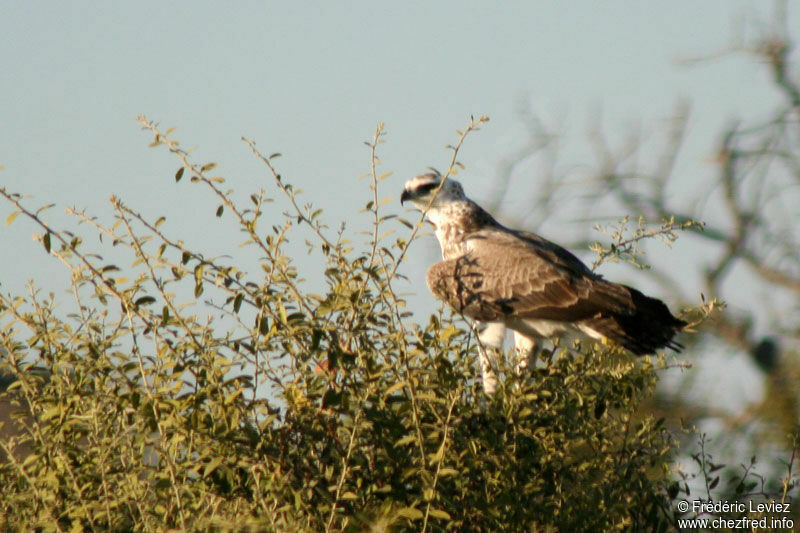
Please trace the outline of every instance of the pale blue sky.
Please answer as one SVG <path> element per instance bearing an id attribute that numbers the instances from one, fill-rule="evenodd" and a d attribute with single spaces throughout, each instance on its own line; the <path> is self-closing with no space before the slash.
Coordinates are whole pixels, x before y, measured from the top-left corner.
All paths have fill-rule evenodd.
<path id="1" fill-rule="evenodd" d="M 445 167 L 450 156 L 443 146 L 454 141 L 471 114 L 491 116 L 488 126 L 468 140 L 460 159 L 469 170 L 460 177 L 476 200 L 487 196 L 498 163 L 520 141 L 520 102 L 561 123 L 575 164 L 586 164 L 585 124 L 601 108 L 608 132 L 622 136 L 633 123 L 657 132 L 682 98 L 693 102 L 691 134 L 681 163 L 687 186 L 710 177 L 715 170 L 709 163 L 720 126 L 733 117 L 755 116 L 775 106 L 776 96 L 766 83 L 767 73 L 739 56 L 692 67 L 677 65 L 679 59 L 715 52 L 731 43 L 738 30 L 772 20 L 772 3 L 759 1 L 648 2 L 583 0 L 570 2 L 324 2 L 4 2 L 0 7 L 4 36 L 0 44 L 3 69 L 1 80 L 0 182 L 10 190 L 34 195 L 29 205 L 58 202 L 52 217 L 62 221 L 63 207 L 76 206 L 110 220 L 109 195 L 114 194 L 152 217 L 168 213 L 170 234 L 229 253 L 236 251 L 211 215 L 216 205 L 184 182 L 176 186 L 172 176 L 179 163 L 165 151 L 146 148 L 151 139 L 138 128 L 135 118 L 141 112 L 166 127 L 177 126 L 176 136 L 186 145 L 197 145 L 196 161 L 216 161 L 230 186 L 245 194 L 271 182 L 239 137 L 253 138 L 262 150 L 284 154 L 277 164 L 286 179 L 307 191 L 305 198 L 323 207 L 332 226 L 366 201 L 369 193 L 358 177 L 369 169 L 368 153 L 364 145 L 379 121 L 387 122 L 387 144 L 382 147 L 383 171 L 394 171 L 382 194 L 397 197 L 403 181 L 430 166 Z M 54 287 L 69 280 L 56 260 L 45 257 L 29 237 L 34 228 L 19 220 L 10 228 L 0 227 L 0 245 L 13 253 L 2 269 L 3 290 L 18 292 L 30 276 Z M 416 256 L 420 274 L 436 252 L 431 238 Z M 524 196 L 513 194 L 504 209 L 518 214 L 526 208 Z M 2 204 L 0 214 L 3 220 L 12 209 Z M 789 27 L 800 27 L 796 11 Z M 514 186 L 525 189 L 525 175 Z M 423 284 L 415 290 L 428 299 Z"/>
<path id="2" fill-rule="evenodd" d="M 179 163 L 163 149 L 147 149 L 151 138 L 139 129 L 135 117 L 141 113 L 167 127 L 178 126 L 176 136 L 186 145 L 197 145 L 195 161 L 216 161 L 229 186 L 246 195 L 262 186 L 271 191 L 271 179 L 239 138 L 247 135 L 266 153 L 282 152 L 278 167 L 287 180 L 307 191 L 305 198 L 323 208 L 332 227 L 368 200 L 367 182 L 355 179 L 369 169 L 368 151 L 363 144 L 382 120 L 388 126 L 381 171 L 394 171 L 381 194 L 397 197 L 404 181 L 429 166 L 444 168 L 450 156 L 443 146 L 456 140 L 455 130 L 466 125 L 469 115 L 490 115 L 491 123 L 469 139 L 459 159 L 468 167 L 459 177 L 478 202 L 488 197 L 499 162 L 522 141 L 519 107 L 526 105 L 563 130 L 565 164 L 590 165 L 586 131 L 589 120 L 601 108 L 606 132 L 621 139 L 634 126 L 648 133 L 661 131 L 680 99 L 692 102 L 690 132 L 677 169 L 677 190 L 709 183 L 717 169 L 711 162 L 721 127 L 733 118 L 760 117 L 779 102 L 767 69 L 740 55 L 693 66 L 679 66 L 678 60 L 723 50 L 744 27 L 751 37 L 772 20 L 772 3 L 764 0 L 581 1 L 474 1 L 222 2 L 200 1 L 72 2 L 7 0 L 0 4 L 0 96 L 0 166 L 0 185 L 32 196 L 27 205 L 58 204 L 48 215 L 57 225 L 64 221 L 63 208 L 76 205 L 108 222 L 112 216 L 107 197 L 114 193 L 153 219 L 166 213 L 168 233 L 210 253 L 236 254 L 238 240 L 212 216 L 217 204 L 191 184 L 172 180 Z M 30 239 L 35 228 L 20 217 L 9 229 L 0 222 L 0 242 L 5 257 L 0 272 L 0 291 L 21 293 L 28 278 L 67 299 L 68 272 Z M 704 353 L 696 362 L 702 387 L 690 389 L 713 407 L 737 411 L 763 394 L 762 380 L 747 356 Z M 407 267 L 410 308 L 428 312 L 436 305 L 424 286 L 424 269 L 439 253 L 434 239 L 417 242 Z M 535 164 L 517 178 L 500 213 L 526 214 L 526 182 L 536 180 Z M 677 269 L 711 253 L 679 242 L 668 258 Z M 745 285 L 731 309 L 748 309 L 754 297 Z M 793 9 L 786 27 L 800 29 L 800 9 Z M 550 224 L 546 237 L 563 240 L 559 227 Z M 319 267 L 299 258 L 309 278 Z M 0 203 L 0 221 L 13 211 Z M 719 215 L 712 210 L 702 215 L 708 221 Z M 95 248 L 97 240 L 87 238 L 87 249 Z M 404 212 L 395 202 L 386 211 Z M 580 218 L 576 213 L 565 213 L 564 220 Z M 670 294 L 655 294 L 674 304 Z"/>

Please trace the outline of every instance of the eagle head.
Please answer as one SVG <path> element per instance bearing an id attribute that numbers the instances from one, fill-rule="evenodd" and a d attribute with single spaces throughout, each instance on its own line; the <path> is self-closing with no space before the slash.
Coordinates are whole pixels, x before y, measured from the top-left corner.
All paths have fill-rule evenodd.
<path id="1" fill-rule="evenodd" d="M 438 173 L 428 173 L 417 176 L 406 182 L 400 199 L 402 205 L 405 201 L 409 201 L 420 210 L 424 210 L 429 206 L 435 208 L 453 202 L 462 201 L 466 199 L 462 186 L 458 181 L 448 178 L 443 181 L 442 176 Z"/>

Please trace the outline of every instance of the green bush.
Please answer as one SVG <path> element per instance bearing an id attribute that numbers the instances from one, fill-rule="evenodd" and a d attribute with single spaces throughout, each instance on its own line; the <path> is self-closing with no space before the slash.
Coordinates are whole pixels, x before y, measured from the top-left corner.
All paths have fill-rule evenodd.
<path id="1" fill-rule="evenodd" d="M 380 126 L 372 142 L 371 200 L 365 209 L 374 226 L 369 244 L 359 248 L 340 231 L 333 239 L 314 208 L 299 205 L 296 194 L 251 142 L 254 153 L 262 159 L 290 210 L 278 220 L 263 209 L 270 199 L 264 190 L 252 194 L 248 207 L 238 206 L 208 165 L 194 164 L 173 138 L 142 118 L 143 125 L 182 162 L 175 179 L 188 178 L 220 200 L 215 214 L 244 234 L 246 248 L 257 252 L 259 270 L 250 274 L 224 258 L 209 258 L 164 233 L 161 219 L 151 222 L 114 197 L 114 223 L 108 226 L 80 212 L 74 215 L 100 233 L 108 253 L 132 264 L 123 269 L 86 250 L 79 234 L 50 226 L 17 195 L 1 190 L 19 213 L 40 224 L 43 247 L 72 270 L 74 305 L 32 291 L 28 296 L 2 295 L 2 371 L 15 380 L 0 398 L 14 407 L 1 441 L 2 530 L 83 531 L 243 530 L 292 531 L 654 531 L 674 527 L 671 503 L 679 491 L 669 464 L 674 443 L 662 422 L 640 409 L 640 400 L 651 394 L 665 360 L 634 360 L 609 348 L 584 346 L 578 350 L 546 352 L 532 375 L 519 379 L 500 362 L 501 384 L 495 396 L 485 397 L 475 372 L 476 340 L 461 318 L 440 312 L 422 325 L 414 324 L 397 289 L 398 269 L 421 226 L 382 213 L 375 152 L 383 134 Z M 285 248 L 288 234 L 308 234 L 309 251 L 324 258 L 324 293 L 310 294 Z M 449 173 L 460 167 L 455 157 L 467 133 L 481 123 L 481 118 L 464 131 L 454 149 Z"/>

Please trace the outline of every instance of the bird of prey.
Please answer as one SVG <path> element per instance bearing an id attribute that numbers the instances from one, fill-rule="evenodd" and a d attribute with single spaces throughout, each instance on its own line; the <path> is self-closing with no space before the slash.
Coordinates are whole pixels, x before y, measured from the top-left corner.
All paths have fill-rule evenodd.
<path id="1" fill-rule="evenodd" d="M 485 391 L 491 395 L 497 385 L 484 347 L 501 348 L 506 327 L 514 331 L 519 370 L 525 368 L 534 351 L 536 339 L 555 337 L 564 333 L 576 332 L 598 340 L 609 340 L 636 355 L 653 353 L 660 348 L 678 350 L 683 347 L 672 339 L 687 323 L 673 316 L 663 301 L 647 296 L 633 288 L 608 281 L 592 271 L 568 250 L 535 234 L 506 228 L 465 195 L 460 182 L 430 172 L 407 181 L 400 202 L 409 201 L 425 214 L 434 227 L 444 260 L 431 266 L 427 272 L 427 285 L 433 294 L 464 315 L 487 325 L 481 336 L 481 365 Z"/>

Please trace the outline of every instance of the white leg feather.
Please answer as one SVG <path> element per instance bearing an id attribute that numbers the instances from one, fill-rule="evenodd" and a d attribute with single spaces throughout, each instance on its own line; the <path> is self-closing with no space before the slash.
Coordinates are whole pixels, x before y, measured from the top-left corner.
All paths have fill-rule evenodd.
<path id="1" fill-rule="evenodd" d="M 481 371 L 483 390 L 488 395 L 492 395 L 496 391 L 497 383 L 497 376 L 492 368 L 491 361 L 493 357 L 492 352 L 495 354 L 502 349 L 505 336 L 506 329 L 504 324 L 499 322 L 487 323 L 478 336 L 479 342 L 479 362 Z"/>
<path id="2" fill-rule="evenodd" d="M 536 342 L 531 338 L 514 331 L 515 349 L 515 368 L 518 375 L 523 375 L 526 370 L 535 364 L 535 359 L 538 349 Z"/>

